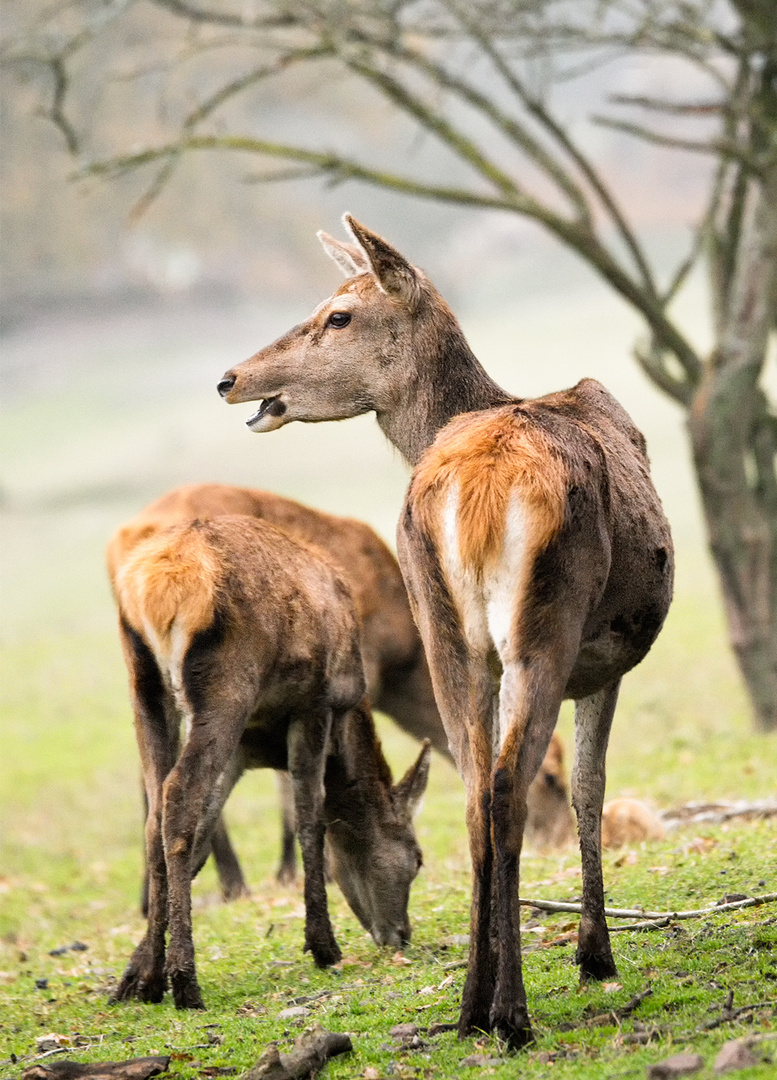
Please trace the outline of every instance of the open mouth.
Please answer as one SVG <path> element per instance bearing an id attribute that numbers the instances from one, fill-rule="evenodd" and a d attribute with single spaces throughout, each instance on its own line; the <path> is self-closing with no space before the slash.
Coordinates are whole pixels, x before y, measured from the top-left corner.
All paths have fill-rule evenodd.
<path id="1" fill-rule="evenodd" d="M 258 410 L 245 422 L 252 431 L 265 431 L 277 426 L 287 410 L 287 405 L 277 396 L 262 399 Z"/>

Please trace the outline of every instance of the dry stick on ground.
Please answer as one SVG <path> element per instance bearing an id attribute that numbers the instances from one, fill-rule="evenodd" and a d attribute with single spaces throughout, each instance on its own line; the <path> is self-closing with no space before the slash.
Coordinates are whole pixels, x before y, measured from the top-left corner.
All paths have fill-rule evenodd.
<path id="1" fill-rule="evenodd" d="M 776 902 L 777 893 L 771 893 L 694 910 L 654 912 L 632 909 L 605 908 L 605 916 L 609 918 L 637 918 L 645 921 L 627 927 L 616 927 L 612 929 L 638 929 L 665 924 L 669 922 L 701 917 Z M 572 902 L 557 902 L 538 899 L 520 898 L 519 903 L 523 906 L 554 913 L 563 912 L 581 914 L 581 904 Z"/>
<path id="2" fill-rule="evenodd" d="M 768 1008 L 777 1008 L 777 1002 L 773 1001 L 760 1002 L 735 1008 L 733 1007 L 734 991 L 730 989 L 721 1008 L 721 1015 L 703 1024 L 699 1031 L 706 1031 L 714 1029 L 726 1023 L 733 1022 L 748 1013 Z"/>
<path id="3" fill-rule="evenodd" d="M 694 824 L 720 824 L 735 818 L 753 818 L 766 819 L 777 815 L 777 800 L 760 800 L 755 802 L 738 801 L 734 802 L 694 802 L 660 812 L 659 817 L 666 826 L 670 827 Z"/>
<path id="4" fill-rule="evenodd" d="M 269 1045 L 257 1064 L 242 1076 L 242 1080 L 305 1080 L 319 1071 L 329 1058 L 353 1050 L 349 1035 L 327 1031 L 317 1025 L 304 1033 L 296 1041 L 294 1050 L 288 1054 L 281 1054 L 273 1043 Z"/>
<path id="5" fill-rule="evenodd" d="M 584 1027 L 588 1028 L 613 1024 L 617 1025 L 624 1019 L 629 1017 L 647 997 L 651 996 L 653 992 L 652 988 L 648 987 L 646 989 L 634 995 L 629 1001 L 619 1008 L 615 1008 L 588 1018 L 578 1023 L 564 1023 L 559 1026 L 559 1030 L 565 1031 Z"/>
<path id="6" fill-rule="evenodd" d="M 69 1061 L 62 1061 L 46 1065 L 39 1064 L 26 1068 L 22 1074 L 22 1080 L 147 1080 L 167 1070 L 170 1060 L 170 1056 L 154 1056 L 127 1060 L 122 1062 L 101 1062 L 86 1064 Z"/>

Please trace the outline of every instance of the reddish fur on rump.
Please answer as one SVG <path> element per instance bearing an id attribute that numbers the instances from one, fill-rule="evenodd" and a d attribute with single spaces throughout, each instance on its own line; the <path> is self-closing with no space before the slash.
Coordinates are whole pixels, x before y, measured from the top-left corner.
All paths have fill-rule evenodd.
<path id="1" fill-rule="evenodd" d="M 463 566 L 480 573 L 501 554 L 508 504 L 511 494 L 517 492 L 530 517 L 531 543 L 534 549 L 545 548 L 563 525 L 568 477 L 565 465 L 542 430 L 508 406 L 475 414 L 469 413 L 451 420 L 421 459 L 414 474 L 410 496 L 421 513 L 429 515 L 428 528 L 437 531 L 440 501 L 455 483 L 458 487 L 457 518 L 460 556 Z"/>
<path id="2" fill-rule="evenodd" d="M 166 638 L 176 617 L 188 638 L 211 625 L 214 615 L 217 584 L 221 570 L 212 550 L 198 530 L 182 523 L 151 535 L 135 548 L 116 578 L 117 599 L 127 622 L 145 638 L 145 628 L 148 624 L 162 640 Z"/>

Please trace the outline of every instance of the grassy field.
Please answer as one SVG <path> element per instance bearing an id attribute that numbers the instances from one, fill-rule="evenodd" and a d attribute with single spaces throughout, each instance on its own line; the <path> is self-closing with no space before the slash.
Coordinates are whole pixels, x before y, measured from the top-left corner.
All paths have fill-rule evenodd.
<path id="1" fill-rule="evenodd" d="M 29 328 L 6 342 L 5 409 L 0 442 L 2 637 L 0 795 L 0 1078 L 15 1077 L 36 1054 L 36 1038 L 53 1032 L 70 1042 L 68 1056 L 84 1062 L 171 1053 L 171 1076 L 189 1078 L 249 1069 L 272 1038 L 285 1050 L 310 1023 L 353 1034 L 354 1052 L 327 1065 L 328 1077 L 458 1077 L 471 1054 L 485 1056 L 487 1076 L 642 1077 L 648 1064 L 685 1048 L 702 1053 L 708 1078 L 717 1049 L 727 1039 L 752 1033 L 774 1034 L 777 993 L 777 906 L 614 935 L 618 983 L 577 989 L 572 917 L 526 912 L 526 980 L 538 1044 L 513 1060 L 490 1038 L 461 1041 L 432 1025 L 455 1021 L 464 975 L 470 897 L 461 783 L 445 763 L 436 759 L 418 829 L 426 861 L 410 898 L 414 940 L 401 957 L 380 950 L 367 938 L 334 887 L 329 898 L 345 959 L 338 970 L 319 972 L 302 952 L 301 892 L 274 883 L 278 827 L 273 777 L 259 773 L 244 777 L 229 804 L 227 817 L 254 893 L 251 899 L 223 906 L 209 866 L 195 883 L 195 942 L 207 1013 L 181 1015 L 170 1004 L 107 1006 L 108 995 L 144 927 L 138 909 L 141 854 L 137 757 L 114 618 L 101 555 L 110 531 L 151 498 L 177 483 L 210 479 L 261 486 L 370 521 L 390 541 L 407 474 L 369 418 L 339 425 L 297 426 L 257 439 L 243 429 L 244 410 L 225 408 L 212 388 L 223 371 L 306 312 L 175 313 L 140 323 L 127 318 Z M 538 393 L 595 373 L 619 395 L 648 435 L 656 477 L 678 544 L 677 596 L 664 632 L 647 660 L 625 680 L 608 761 L 608 796 L 631 793 L 666 808 L 692 799 L 773 797 L 777 738 L 754 735 L 730 653 L 688 469 L 681 416 L 641 381 L 626 353 L 635 327 L 621 309 L 585 292 L 570 296 L 561 313 L 546 300 L 470 319 L 467 330 L 490 372 L 516 393 Z M 664 841 L 605 856 L 605 882 L 611 905 L 677 909 L 703 907 L 733 893 L 758 894 L 777 891 L 777 832 L 773 820 L 679 830 Z M 559 900 L 580 895 L 578 860 L 572 851 L 548 858 L 527 854 L 523 863 L 522 895 Z M 383 719 L 380 730 L 396 775 L 407 767 L 417 749 Z M 422 1045 L 410 1048 L 389 1034 L 393 1024 L 416 1023 Z M 648 987 L 653 992 L 627 1017 L 617 1012 Z M 729 1020 L 721 1009 L 732 991 L 734 1007 L 755 1006 Z M 742 1071 L 742 1077 L 772 1077 L 774 1064 Z M 559 727 L 568 741 L 572 715 L 565 709 Z M 543 360 L 522 367 L 521 356 Z"/>

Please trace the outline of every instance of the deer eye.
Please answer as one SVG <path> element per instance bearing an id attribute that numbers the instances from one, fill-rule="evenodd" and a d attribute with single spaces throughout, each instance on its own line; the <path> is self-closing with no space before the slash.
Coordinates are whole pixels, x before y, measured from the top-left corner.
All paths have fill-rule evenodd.
<path id="1" fill-rule="evenodd" d="M 335 311 L 330 314 L 327 320 L 327 326 L 331 326 L 335 328 L 342 328 L 346 326 L 350 323 L 352 317 L 349 312 Z"/>

